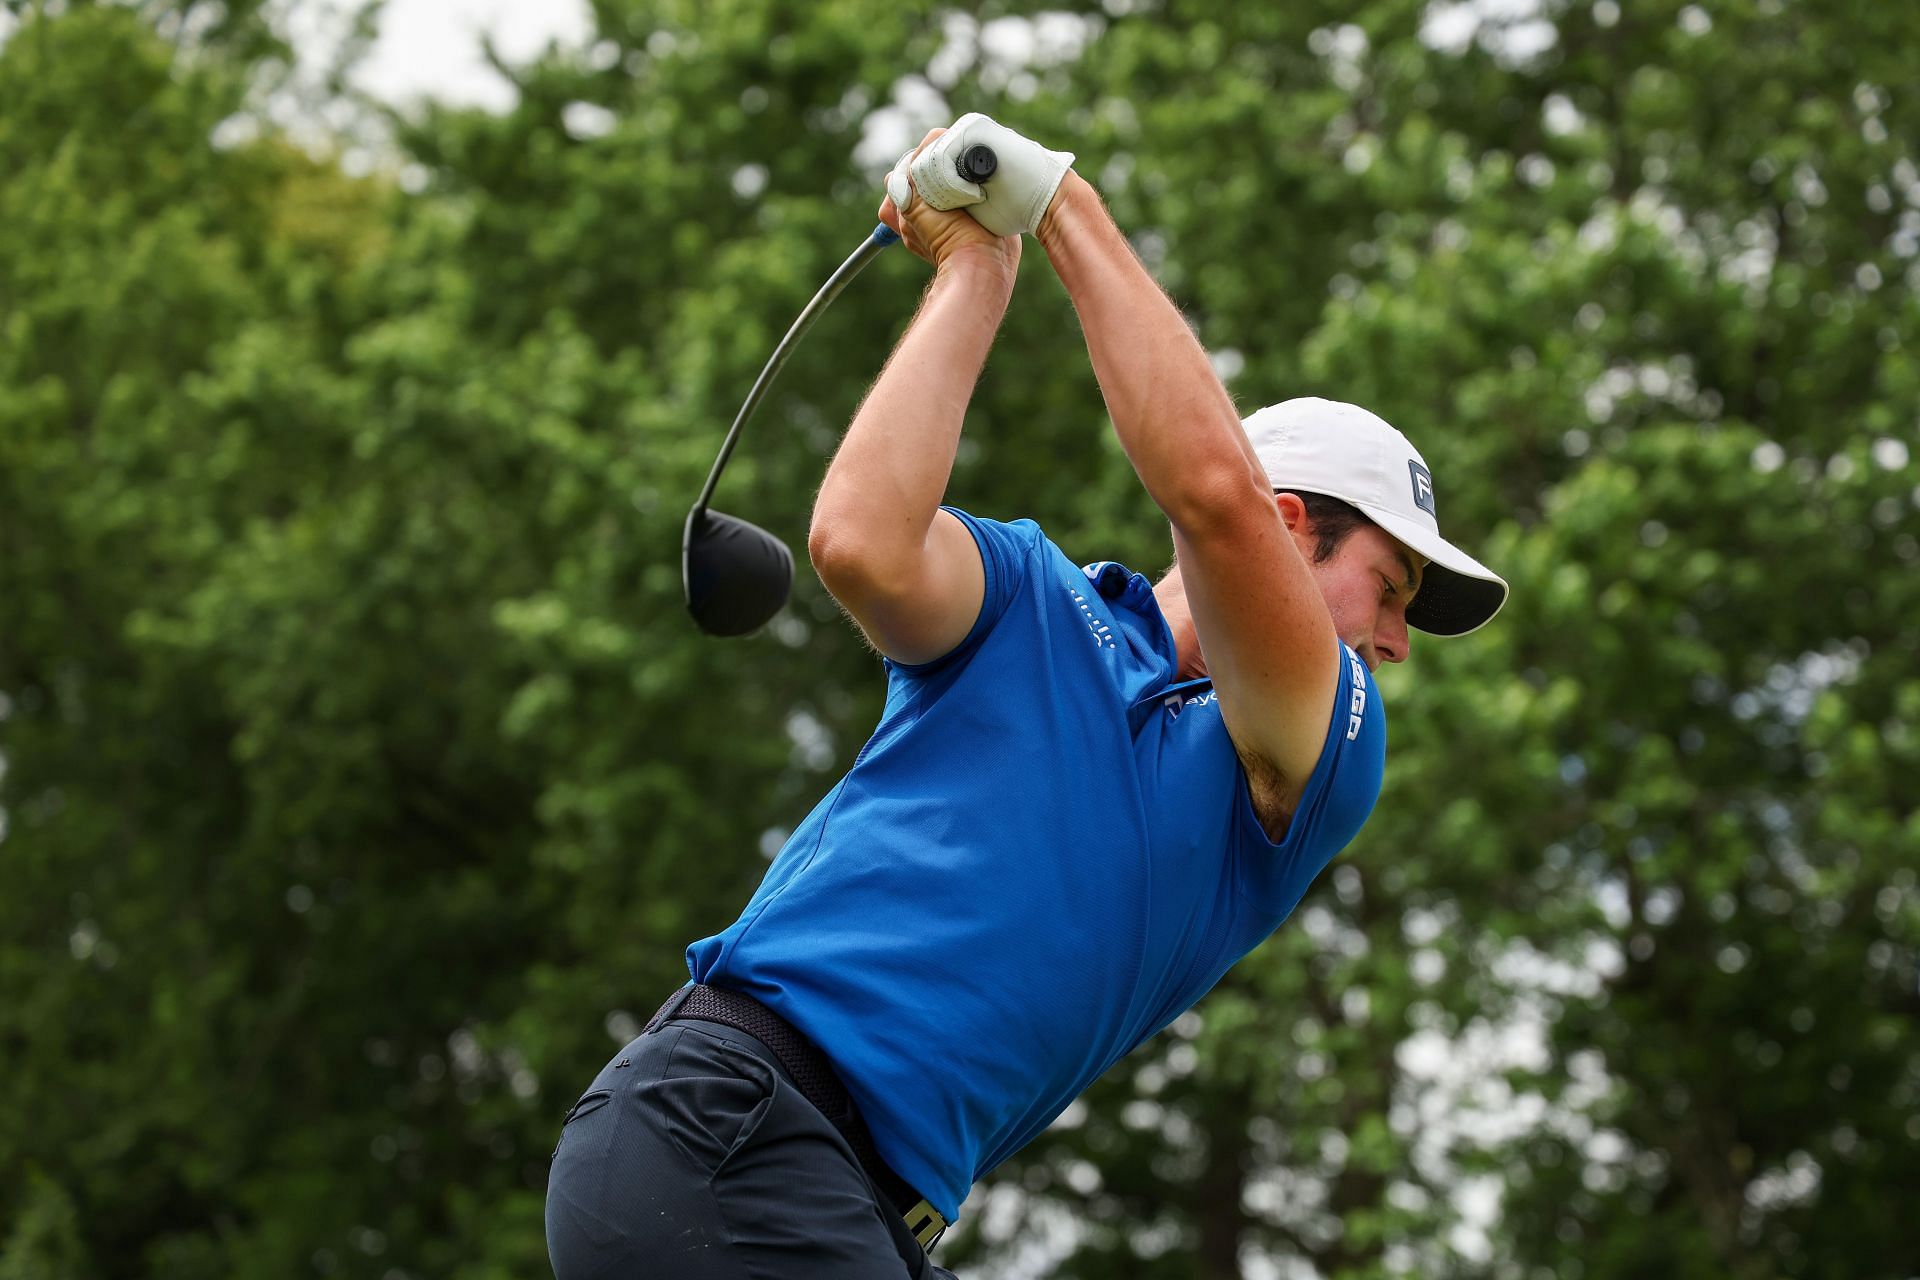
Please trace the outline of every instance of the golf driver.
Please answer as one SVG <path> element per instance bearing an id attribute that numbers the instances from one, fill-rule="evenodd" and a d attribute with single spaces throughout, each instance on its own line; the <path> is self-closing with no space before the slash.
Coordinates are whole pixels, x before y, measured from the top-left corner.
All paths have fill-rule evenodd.
<path id="1" fill-rule="evenodd" d="M 704 486 L 687 519 L 683 535 L 683 583 L 688 609 L 700 631 L 713 636 L 740 636 L 757 630 L 773 618 L 789 598 L 793 574 L 793 554 L 780 538 L 749 522 L 709 508 L 712 496 L 744 426 L 802 336 L 823 311 L 873 258 L 900 238 L 881 223 L 831 275 L 788 330 L 752 386 L 724 440 Z M 997 158 L 989 146 L 972 146 L 955 159 L 960 176 L 975 183 L 985 182 L 997 168 Z"/>

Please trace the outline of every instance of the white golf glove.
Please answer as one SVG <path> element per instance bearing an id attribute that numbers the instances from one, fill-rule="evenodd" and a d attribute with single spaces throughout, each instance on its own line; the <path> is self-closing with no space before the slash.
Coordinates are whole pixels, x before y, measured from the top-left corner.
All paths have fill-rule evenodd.
<path id="1" fill-rule="evenodd" d="M 980 224 L 995 235 L 1033 234 L 1075 157 L 1072 153 L 1051 151 L 980 113 L 967 113 L 915 158 L 910 150 L 887 176 L 887 192 L 904 213 L 916 194 L 934 208 L 944 210 L 965 208 Z M 971 148 L 982 145 L 992 149 L 998 165 L 983 184 L 962 176 L 958 164 Z"/>

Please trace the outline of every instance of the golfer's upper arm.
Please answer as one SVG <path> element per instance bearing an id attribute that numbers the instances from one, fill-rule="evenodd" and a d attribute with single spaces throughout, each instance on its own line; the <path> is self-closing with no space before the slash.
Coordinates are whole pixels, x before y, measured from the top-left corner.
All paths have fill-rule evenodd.
<path id="1" fill-rule="evenodd" d="M 1243 483 L 1236 471 L 1174 526 L 1175 546 L 1199 641 L 1227 728 L 1237 748 L 1262 758 L 1279 774 L 1285 792 L 1296 799 L 1310 777 L 1324 743 L 1339 681 L 1337 635 L 1320 589 L 1264 486 L 1250 474 Z"/>
<path id="2" fill-rule="evenodd" d="M 823 584 L 881 653 L 899 663 L 913 665 L 932 661 L 955 649 L 968 635 L 981 612 L 985 591 L 985 573 L 978 544 L 969 529 L 949 511 L 938 511 L 918 547 L 876 546 L 859 534 L 838 531 L 830 524 L 816 527 L 809 539 L 810 556 Z"/>

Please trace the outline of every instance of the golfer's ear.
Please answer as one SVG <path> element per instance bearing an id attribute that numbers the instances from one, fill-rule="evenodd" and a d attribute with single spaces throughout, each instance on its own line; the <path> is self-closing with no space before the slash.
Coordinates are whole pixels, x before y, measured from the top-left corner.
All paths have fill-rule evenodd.
<path id="1" fill-rule="evenodd" d="M 1311 564 L 1316 539 L 1312 520 L 1307 511 L 1305 504 L 1297 494 L 1283 491 L 1274 494 L 1271 500 L 1284 528 L 1304 561 Z"/>
<path id="2" fill-rule="evenodd" d="M 940 658 L 965 641 L 980 613 L 985 596 L 985 575 L 978 543 L 964 524 L 951 513 L 942 509 L 935 516 L 921 547 L 882 553 L 864 540 L 836 532 L 833 522 L 817 522 L 809 535 L 808 552 L 821 581 L 879 652 L 899 663 L 913 666 Z"/>

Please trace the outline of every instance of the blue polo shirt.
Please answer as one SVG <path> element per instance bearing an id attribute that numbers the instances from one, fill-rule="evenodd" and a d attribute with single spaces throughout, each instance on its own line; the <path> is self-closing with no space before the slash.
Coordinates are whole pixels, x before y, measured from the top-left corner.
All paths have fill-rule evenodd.
<path id="1" fill-rule="evenodd" d="M 692 977 L 754 994 L 830 1055 L 889 1164 L 952 1222 L 972 1183 L 1033 1138 L 1110 1065 L 1176 1018 L 1287 917 L 1316 875 L 1362 826 L 1379 793 L 1385 754 L 1385 719 L 1372 677 L 1351 649 L 1338 645 L 1339 688 L 1322 753 L 1282 841 L 1265 837 L 1209 682 L 1176 683 L 1175 644 L 1146 578 L 1110 562 L 1077 567 L 1030 521 L 997 523 L 955 511 L 979 544 L 987 585 L 979 619 L 956 650 L 922 667 L 888 663 L 888 694 L 880 723 L 850 769 L 785 843 L 738 921 L 687 949 Z"/>

